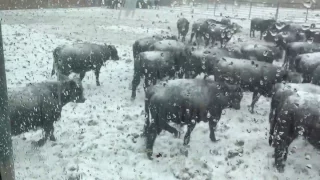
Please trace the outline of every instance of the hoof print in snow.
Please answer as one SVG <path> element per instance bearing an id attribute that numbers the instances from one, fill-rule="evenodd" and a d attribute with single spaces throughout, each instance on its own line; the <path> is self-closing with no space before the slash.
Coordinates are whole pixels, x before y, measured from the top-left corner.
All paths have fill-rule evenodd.
<path id="1" fill-rule="evenodd" d="M 116 130 L 123 131 L 124 130 L 124 126 L 120 125 L 119 125 L 115 127 L 118 129 Z"/>
<path id="2" fill-rule="evenodd" d="M 188 157 L 188 150 L 185 148 L 181 148 L 180 151 L 181 154 L 187 157 Z"/>
<path id="3" fill-rule="evenodd" d="M 244 160 L 240 159 L 238 160 L 237 161 L 236 165 L 238 165 L 238 166 L 244 163 Z"/>
<path id="4" fill-rule="evenodd" d="M 125 115 L 124 120 L 132 120 L 132 117 L 129 115 Z"/>
<path id="5" fill-rule="evenodd" d="M 94 121 L 95 120 L 91 120 L 88 122 L 88 126 L 94 126 L 98 125 L 98 122 Z"/>
<path id="6" fill-rule="evenodd" d="M 244 141 L 242 140 L 237 141 L 239 140 L 237 140 L 235 144 L 237 146 L 243 146 L 244 145 Z"/>
<path id="7" fill-rule="evenodd" d="M 304 175 L 309 175 L 309 170 L 313 167 L 309 164 L 307 165 L 305 166 L 307 167 L 302 168 L 301 173 L 306 174 Z"/>
<path id="8" fill-rule="evenodd" d="M 133 61 L 130 59 L 128 59 L 124 62 L 127 63 L 131 63 Z"/>
<path id="9" fill-rule="evenodd" d="M 72 175 L 68 177 L 68 180 L 81 180 L 81 175 Z"/>
<path id="10" fill-rule="evenodd" d="M 305 157 L 306 160 L 310 160 L 310 155 L 306 154 Z"/>
<path id="11" fill-rule="evenodd" d="M 237 156 L 242 156 L 243 152 L 243 151 L 242 147 L 241 149 L 234 150 L 230 150 L 228 153 L 227 158 L 230 158 L 228 159 L 233 158 Z"/>
<path id="12" fill-rule="evenodd" d="M 74 171 L 78 169 L 74 167 L 71 167 L 67 170 L 72 171 Z"/>

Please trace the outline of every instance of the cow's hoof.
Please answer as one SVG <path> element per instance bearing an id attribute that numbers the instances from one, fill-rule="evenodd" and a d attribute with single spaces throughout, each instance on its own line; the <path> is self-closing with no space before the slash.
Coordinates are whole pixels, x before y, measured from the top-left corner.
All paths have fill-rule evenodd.
<path id="1" fill-rule="evenodd" d="M 152 155 L 154 153 L 150 152 L 147 152 L 147 156 L 149 160 L 153 160 Z"/>
<path id="2" fill-rule="evenodd" d="M 179 132 L 178 132 L 173 136 L 176 138 L 180 138 L 181 133 Z"/>
<path id="3" fill-rule="evenodd" d="M 273 141 L 271 136 L 270 138 L 269 136 L 269 146 L 273 147 L 272 146 L 272 141 Z"/>
<path id="4" fill-rule="evenodd" d="M 31 144 L 35 147 L 42 147 L 45 143 L 45 139 L 41 139 L 38 141 L 32 141 Z"/>
<path id="5" fill-rule="evenodd" d="M 284 165 L 280 165 L 282 166 L 277 166 L 277 168 L 276 168 L 279 173 L 283 173 L 284 171 Z"/>
<path id="6" fill-rule="evenodd" d="M 97 82 L 96 85 L 99 86 L 100 86 L 100 83 Z"/>
<path id="7" fill-rule="evenodd" d="M 146 133 L 142 133 L 141 132 L 140 137 L 146 137 Z"/>
<path id="8" fill-rule="evenodd" d="M 53 136 L 50 136 L 50 141 L 56 141 L 56 140 L 55 136 L 51 135 Z"/>
<path id="9" fill-rule="evenodd" d="M 254 110 L 251 109 L 253 108 L 249 105 L 246 107 L 248 107 L 248 111 L 252 114 L 254 114 Z"/>
<path id="10" fill-rule="evenodd" d="M 211 141 L 215 143 L 220 141 L 220 139 L 211 139 Z"/>
<path id="11" fill-rule="evenodd" d="M 131 97 L 130 100 L 133 101 L 135 100 L 135 97 Z"/>

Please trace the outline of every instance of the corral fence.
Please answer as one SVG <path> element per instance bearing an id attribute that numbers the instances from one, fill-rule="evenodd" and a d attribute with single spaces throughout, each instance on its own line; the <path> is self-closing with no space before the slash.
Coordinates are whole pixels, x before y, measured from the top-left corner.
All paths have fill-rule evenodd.
<path id="1" fill-rule="evenodd" d="M 313 3 L 306 3 L 302 0 L 297 0 L 294 2 L 283 0 L 266 0 L 264 2 L 257 0 L 250 1 L 238 0 L 193 0 L 195 1 L 187 0 L 179 0 L 183 3 L 176 3 L 174 8 L 178 11 L 182 11 L 189 12 L 196 14 L 201 14 L 211 16 L 217 16 L 234 18 L 239 19 L 250 19 L 258 17 L 263 18 L 273 18 L 277 20 L 291 20 L 303 22 L 308 21 L 316 21 L 320 19 L 320 3 L 315 3 L 311 1 Z"/>
<path id="2" fill-rule="evenodd" d="M 320 18 L 320 4 L 310 3 L 290 3 L 277 1 L 269 2 L 264 2 L 242 1 L 229 0 L 217 1 L 213 1 L 208 0 L 207 9 L 209 10 L 213 10 L 213 16 L 226 16 L 238 18 L 246 18 L 250 19 L 255 17 L 266 18 L 266 17 L 278 19 L 286 19 L 290 20 L 293 19 L 302 21 L 306 21 L 309 19 L 313 19 Z"/>
<path id="3" fill-rule="evenodd" d="M 31 9 L 50 8 L 61 8 L 80 7 L 85 7 L 100 6 L 104 3 L 101 2 L 105 0 L 0 0 L 0 10 L 4 10 L 23 9 Z"/>
<path id="4" fill-rule="evenodd" d="M 110 4 L 112 0 L 0 0 L 0 10 L 4 10 L 23 9 L 31 9 L 52 8 L 64 8 L 81 7 L 106 6 L 106 4 Z M 172 0 L 161 0 L 160 2 L 160 6 L 171 6 L 169 5 L 173 3 L 176 1 Z M 147 4 L 150 5 L 154 6 L 154 0 L 137 0 L 138 2 L 143 1 Z M 123 2 L 127 1 L 131 1 L 129 0 L 122 0 Z M 177 4 L 181 5 L 180 3 Z"/>

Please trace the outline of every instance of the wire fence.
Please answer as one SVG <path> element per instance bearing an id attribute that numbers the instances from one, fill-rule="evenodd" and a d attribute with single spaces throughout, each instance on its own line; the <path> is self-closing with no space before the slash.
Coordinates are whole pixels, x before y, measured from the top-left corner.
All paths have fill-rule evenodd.
<path id="1" fill-rule="evenodd" d="M 214 0 L 208 0 L 197 3 L 185 3 L 182 5 L 172 7 L 176 10 L 181 11 L 190 11 L 191 13 L 208 15 L 211 16 L 220 16 L 233 18 L 240 19 L 250 19 L 259 17 L 260 18 L 273 18 L 277 20 L 289 20 L 301 22 L 305 22 L 307 21 L 311 22 L 315 22 L 319 20 L 320 16 L 320 4 L 292 3 L 277 2 L 269 3 L 246 1 L 223 0 L 223 2 Z"/>

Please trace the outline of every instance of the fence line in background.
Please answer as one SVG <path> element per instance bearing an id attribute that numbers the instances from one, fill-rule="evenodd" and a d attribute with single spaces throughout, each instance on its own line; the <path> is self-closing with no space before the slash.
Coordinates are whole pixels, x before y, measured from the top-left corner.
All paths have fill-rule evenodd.
<path id="1" fill-rule="evenodd" d="M 249 1 L 244 1 L 224 0 L 221 2 L 214 0 L 206 0 L 206 2 L 192 4 L 192 3 L 179 6 L 173 7 L 174 9 L 186 12 L 190 12 L 196 14 L 201 14 L 211 16 L 220 16 L 233 18 L 238 19 L 250 19 L 258 17 L 263 18 L 273 18 L 277 20 L 292 20 L 301 22 L 312 21 L 317 21 L 320 17 L 320 4 L 316 4 L 308 5 L 301 3 L 285 3 L 281 2 L 271 3 L 265 3 Z"/>

